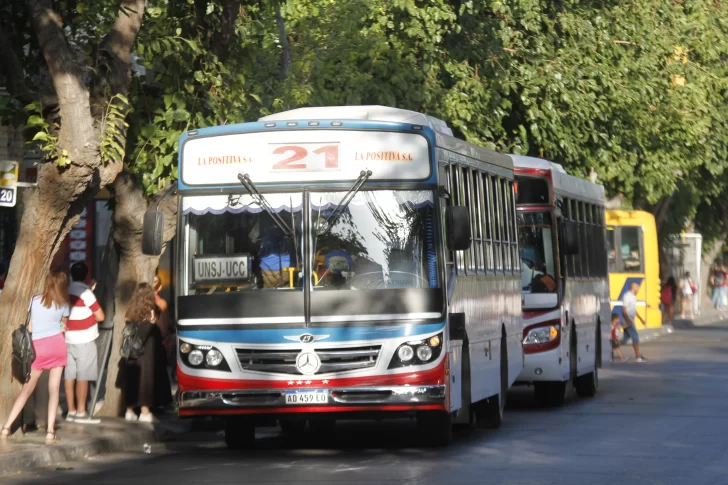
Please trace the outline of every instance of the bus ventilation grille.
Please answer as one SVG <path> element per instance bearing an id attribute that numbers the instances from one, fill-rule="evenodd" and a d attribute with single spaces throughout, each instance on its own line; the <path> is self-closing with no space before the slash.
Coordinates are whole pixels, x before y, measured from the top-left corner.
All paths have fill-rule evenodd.
<path id="1" fill-rule="evenodd" d="M 381 346 L 367 346 L 363 347 L 324 349 L 314 349 L 321 361 L 321 366 L 317 374 L 332 374 L 375 367 L 381 350 Z M 296 359 L 301 349 L 270 350 L 262 349 L 236 348 L 236 352 L 240 363 L 243 370 L 271 373 L 300 375 L 295 365 Z"/>

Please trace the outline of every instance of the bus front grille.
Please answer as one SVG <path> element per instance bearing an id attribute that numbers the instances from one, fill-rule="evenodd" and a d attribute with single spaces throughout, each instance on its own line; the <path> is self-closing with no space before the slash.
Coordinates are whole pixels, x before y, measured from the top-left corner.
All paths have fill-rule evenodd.
<path id="1" fill-rule="evenodd" d="M 366 346 L 364 347 L 325 349 L 313 349 L 322 362 L 317 374 L 330 374 L 370 368 L 375 367 L 382 346 Z M 296 359 L 302 349 L 271 350 L 261 349 L 236 348 L 236 353 L 243 370 L 271 373 L 299 375 L 301 374 L 296 367 Z"/>

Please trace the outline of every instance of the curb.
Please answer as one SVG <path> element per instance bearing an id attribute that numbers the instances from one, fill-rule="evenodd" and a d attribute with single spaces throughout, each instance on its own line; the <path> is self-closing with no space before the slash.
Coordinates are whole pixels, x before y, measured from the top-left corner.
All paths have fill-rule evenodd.
<path id="1" fill-rule="evenodd" d="M 71 438 L 62 439 L 61 443 L 57 445 L 46 445 L 23 439 L 8 441 L 9 445 L 14 447 L 20 445 L 21 449 L 0 453 L 0 476 L 14 474 L 32 469 L 54 465 L 64 462 L 83 459 L 98 454 L 133 450 L 141 452 L 143 443 L 153 443 L 157 441 L 155 430 L 151 427 L 141 425 L 131 425 L 102 431 L 103 435 L 99 436 Z"/>

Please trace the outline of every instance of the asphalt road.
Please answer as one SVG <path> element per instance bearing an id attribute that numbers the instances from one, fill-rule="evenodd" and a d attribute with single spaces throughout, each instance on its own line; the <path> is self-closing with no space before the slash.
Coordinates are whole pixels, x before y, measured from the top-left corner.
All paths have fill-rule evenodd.
<path id="1" fill-rule="evenodd" d="M 644 345 L 643 352 L 650 360 L 646 363 L 621 363 L 602 370 L 599 394 L 591 400 L 572 397 L 562 409 L 541 409 L 534 403 L 529 389 L 511 390 L 505 425 L 497 431 L 459 430 L 450 448 L 436 449 L 421 447 L 413 421 L 345 423 L 338 426 L 334 440 L 323 445 L 307 441 L 292 441 L 274 432 L 258 433 L 258 450 L 238 454 L 226 450 L 219 435 L 189 435 L 184 442 L 152 447 L 151 454 L 135 453 L 108 455 L 2 479 L 3 484 L 88 484 L 159 485 L 168 483 L 261 484 L 305 483 L 348 484 L 473 484 L 546 485 L 632 484 L 721 485 L 728 483 L 728 324 L 703 327 L 677 329 L 675 333 Z M 631 349 L 624 349 L 626 355 L 634 356 Z"/>

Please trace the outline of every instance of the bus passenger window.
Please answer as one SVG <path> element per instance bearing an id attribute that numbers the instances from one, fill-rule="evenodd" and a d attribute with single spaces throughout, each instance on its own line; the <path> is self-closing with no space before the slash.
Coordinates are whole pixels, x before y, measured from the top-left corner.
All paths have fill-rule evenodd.
<path id="1" fill-rule="evenodd" d="M 640 235 L 641 227 L 621 227 L 621 248 L 622 272 L 639 273 L 643 272 L 641 252 Z"/>
<path id="2" fill-rule="evenodd" d="M 615 231 L 614 227 L 607 227 L 608 256 L 608 272 L 616 272 L 617 270 L 616 245 L 615 247 Z"/>

